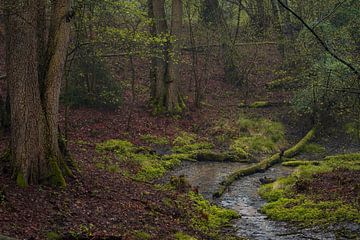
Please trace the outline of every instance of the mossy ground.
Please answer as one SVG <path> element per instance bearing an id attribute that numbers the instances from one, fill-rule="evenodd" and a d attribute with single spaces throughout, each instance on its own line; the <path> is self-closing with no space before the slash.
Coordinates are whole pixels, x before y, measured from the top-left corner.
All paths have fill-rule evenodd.
<path id="1" fill-rule="evenodd" d="M 284 133 L 284 128 L 281 123 L 275 122 L 265 119 L 260 119 L 240 118 L 237 123 L 238 127 L 240 131 L 237 137 L 235 137 L 230 145 L 230 149 L 238 154 L 242 156 L 247 157 L 253 154 L 266 153 L 272 153 L 276 151 L 286 143 Z"/>
<path id="2" fill-rule="evenodd" d="M 191 203 L 190 207 L 186 207 L 186 211 L 188 216 L 190 216 L 191 227 L 211 237 L 211 239 L 225 239 L 225 237 L 230 237 L 225 234 L 222 234 L 221 231 L 223 227 L 230 225 L 232 220 L 240 217 L 240 215 L 234 211 L 229 209 L 223 208 L 212 204 L 207 200 L 200 195 L 189 190 L 185 197 L 189 199 Z"/>
<path id="3" fill-rule="evenodd" d="M 182 162 L 177 158 L 164 158 L 160 155 L 156 154 L 149 148 L 136 146 L 128 141 L 120 140 L 116 140 L 112 139 L 99 144 L 96 147 L 97 151 L 102 153 L 111 152 L 115 153 L 116 159 L 113 159 L 104 157 L 101 162 L 97 163 L 97 167 L 113 172 L 121 172 L 132 177 L 136 180 L 145 181 L 150 181 L 158 178 L 164 175 L 166 171 L 180 164 Z M 130 172 L 125 169 L 120 168 L 125 163 L 134 166 L 134 171 Z"/>
<path id="4" fill-rule="evenodd" d="M 166 138 L 147 135 L 143 136 L 141 139 L 149 144 L 146 146 L 137 146 L 128 141 L 113 139 L 97 144 L 96 149 L 99 153 L 103 153 L 104 155 L 101 161 L 97 163 L 97 167 L 114 173 L 121 172 L 132 177 L 136 180 L 145 181 L 151 181 L 160 178 L 169 170 L 178 165 L 183 161 L 196 161 L 197 155 L 211 152 L 214 146 L 205 140 L 203 140 L 194 134 L 183 132 L 181 132 L 171 143 L 172 148 L 169 154 L 160 154 L 153 150 L 154 146 L 158 147 L 159 146 L 169 145 L 170 143 Z M 134 167 L 131 172 L 121 167 L 125 165 Z M 107 157 L 105 153 L 114 153 L 116 158 Z"/>
<path id="5" fill-rule="evenodd" d="M 273 183 L 262 186 L 259 191 L 260 195 L 269 202 L 262 207 L 262 211 L 271 218 L 276 220 L 297 222 L 306 225 L 324 224 L 336 222 L 351 222 L 360 223 L 360 208 L 359 203 L 355 201 L 345 202 L 343 194 L 336 194 L 336 189 L 334 190 L 335 194 L 329 196 L 331 189 L 323 191 L 308 191 L 312 185 L 317 185 L 320 177 L 327 173 L 332 173 L 340 169 L 345 169 L 350 174 L 360 172 L 360 154 L 351 154 L 332 156 L 326 158 L 317 165 L 307 164 L 298 167 L 294 173 L 288 177 L 280 179 Z M 355 192 L 350 192 L 356 195 L 356 187 L 350 189 Z M 341 188 L 346 186 L 338 186 Z"/>

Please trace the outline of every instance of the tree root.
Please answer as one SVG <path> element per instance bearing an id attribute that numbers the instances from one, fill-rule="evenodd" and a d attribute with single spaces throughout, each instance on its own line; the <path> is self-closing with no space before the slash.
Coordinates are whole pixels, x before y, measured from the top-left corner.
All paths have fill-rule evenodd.
<path id="1" fill-rule="evenodd" d="M 220 187 L 213 195 L 214 199 L 215 198 L 221 197 L 227 188 L 235 181 L 243 177 L 251 175 L 259 172 L 263 172 L 268 169 L 275 164 L 280 163 L 286 158 L 290 158 L 294 156 L 314 137 L 318 127 L 313 127 L 297 144 L 283 152 L 275 154 L 269 158 L 265 159 L 258 163 L 252 166 L 245 168 L 240 169 L 237 171 L 229 175 L 224 181 L 220 183 Z"/>

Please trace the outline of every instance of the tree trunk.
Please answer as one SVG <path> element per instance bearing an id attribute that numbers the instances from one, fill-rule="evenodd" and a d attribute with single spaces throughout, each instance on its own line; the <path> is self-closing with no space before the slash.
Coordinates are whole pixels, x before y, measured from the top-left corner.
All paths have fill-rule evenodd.
<path id="1" fill-rule="evenodd" d="M 267 21 L 266 17 L 264 4 L 264 0 L 256 0 L 257 15 L 257 19 L 256 23 L 259 29 L 261 35 L 263 35 L 263 34 L 267 27 Z"/>
<path id="2" fill-rule="evenodd" d="M 180 63 L 179 65 L 180 57 L 181 39 L 182 29 L 182 25 L 183 9 L 182 0 L 172 0 L 172 7 L 171 30 L 171 34 L 176 40 L 171 44 L 173 56 L 174 59 L 169 60 L 168 69 L 169 74 L 168 76 L 168 80 L 166 84 L 167 93 L 166 94 L 166 105 L 167 111 L 176 113 L 182 111 L 184 105 L 179 89 L 178 85 L 181 79 L 180 74 Z"/>
<path id="3" fill-rule="evenodd" d="M 242 85 L 243 79 L 242 75 L 239 70 L 236 59 L 236 51 L 235 46 L 231 38 L 231 34 L 229 30 L 223 14 L 222 9 L 220 8 L 218 0 L 205 0 L 202 5 L 203 11 L 203 23 L 209 26 L 214 26 L 215 28 L 221 35 L 220 41 L 222 53 L 224 61 L 224 68 L 225 78 L 228 82 L 239 86 Z"/>
<path id="4" fill-rule="evenodd" d="M 162 50 L 162 57 L 157 59 L 156 66 L 156 88 L 154 89 L 155 95 L 154 100 L 155 108 L 155 112 L 160 113 L 165 112 L 173 114 L 181 112 L 184 106 L 181 96 L 179 92 L 178 84 L 180 76 L 179 71 L 179 64 L 175 63 L 178 61 L 180 51 L 178 42 L 172 44 L 169 37 L 167 40 Z M 164 0 L 152 0 L 152 6 L 154 19 L 157 34 L 163 36 L 168 36 L 169 30 L 166 20 Z M 179 37 L 181 33 L 182 19 L 182 1 L 178 0 L 173 0 L 172 4 L 172 30 L 171 32 L 177 41 L 179 41 Z M 170 57 L 171 50 L 174 56 L 175 57 Z"/>
<path id="5" fill-rule="evenodd" d="M 150 59 L 150 71 L 149 75 L 150 79 L 150 94 L 151 100 L 152 102 L 156 101 L 156 85 L 157 79 L 156 68 L 156 64 L 157 60 L 155 56 L 152 56 Z M 152 0 L 148 0 L 147 5 L 148 3 L 148 16 L 150 19 L 154 19 L 154 13 Z M 151 22 L 150 28 L 150 32 L 151 36 L 156 36 L 156 27 L 154 22 Z"/>
<path id="6" fill-rule="evenodd" d="M 46 1 L 31 0 L 27 1 L 17 0 L 10 0 L 9 12 L 21 5 L 21 11 L 16 14 L 7 14 L 7 57 L 6 61 L 9 90 L 11 117 L 11 157 L 13 168 L 13 173 L 19 185 L 24 186 L 29 184 L 48 183 L 55 185 L 66 186 L 63 173 L 70 174 L 59 148 L 58 115 L 60 88 L 66 56 L 66 51 L 69 43 L 70 27 L 67 17 L 70 5 L 70 0 L 56 0 L 52 2 L 52 8 L 51 27 L 49 33 L 49 41 L 45 42 L 44 14 Z M 42 49 L 47 49 L 45 55 Z"/>

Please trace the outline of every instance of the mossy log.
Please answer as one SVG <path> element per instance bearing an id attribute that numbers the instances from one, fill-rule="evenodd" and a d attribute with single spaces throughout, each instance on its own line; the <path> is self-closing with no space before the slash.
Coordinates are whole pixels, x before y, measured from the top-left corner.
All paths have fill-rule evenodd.
<path id="1" fill-rule="evenodd" d="M 194 159 L 198 161 L 202 161 L 221 162 L 249 162 L 249 159 L 244 159 L 237 155 L 233 153 L 229 152 L 219 153 L 211 151 L 202 151 L 204 152 L 199 152 L 195 154 Z"/>
<path id="2" fill-rule="evenodd" d="M 218 191 L 213 194 L 213 197 L 217 198 L 222 196 L 226 189 L 235 181 L 242 177 L 251 175 L 259 172 L 263 172 L 272 166 L 283 161 L 284 158 L 290 158 L 296 155 L 306 143 L 307 143 L 314 137 L 318 127 L 314 127 L 295 145 L 282 153 L 277 153 L 270 157 L 263 160 L 258 163 L 246 168 L 242 168 L 235 172 L 229 175 L 220 185 Z"/>

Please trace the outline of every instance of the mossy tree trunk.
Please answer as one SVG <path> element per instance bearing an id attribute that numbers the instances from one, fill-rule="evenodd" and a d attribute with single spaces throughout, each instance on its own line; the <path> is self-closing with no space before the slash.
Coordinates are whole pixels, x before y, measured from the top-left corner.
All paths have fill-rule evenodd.
<path id="1" fill-rule="evenodd" d="M 161 36 L 165 37 L 167 40 L 162 49 L 162 57 L 156 61 L 156 79 L 154 80 L 153 94 L 152 98 L 155 106 L 155 112 L 160 113 L 164 112 L 174 114 L 181 112 L 185 106 L 179 90 L 180 76 L 180 66 L 178 62 L 180 58 L 180 38 L 182 27 L 182 0 L 172 0 L 172 13 L 171 28 L 170 31 L 166 19 L 164 0 L 153 0 L 151 5 L 149 4 L 153 11 L 151 15 L 154 17 L 156 33 Z M 171 42 L 170 36 L 174 37 L 175 42 Z"/>
<path id="2" fill-rule="evenodd" d="M 67 16 L 70 8 L 70 0 L 55 0 L 51 2 L 51 18 L 50 29 L 46 35 L 45 12 L 47 5 L 47 0 L 9 0 L 8 4 L 6 24 L 7 28 L 7 53 L 6 66 L 9 89 L 11 116 L 11 160 L 13 168 L 13 174 L 19 185 L 24 186 L 29 184 L 48 183 L 54 185 L 65 186 L 64 174 L 72 174 L 66 164 L 59 146 L 58 117 L 60 88 L 69 40 L 70 32 L 70 22 Z M 18 14 L 13 14 L 14 10 Z"/>

